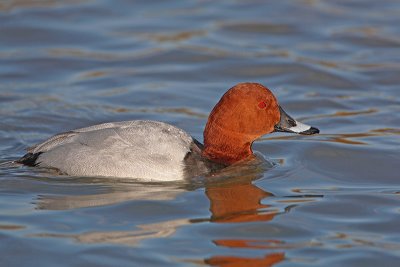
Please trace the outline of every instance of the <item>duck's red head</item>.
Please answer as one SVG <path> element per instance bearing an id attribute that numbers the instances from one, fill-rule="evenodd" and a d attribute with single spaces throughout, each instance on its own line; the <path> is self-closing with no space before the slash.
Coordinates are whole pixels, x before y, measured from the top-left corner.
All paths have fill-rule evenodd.
<path id="1" fill-rule="evenodd" d="M 276 98 L 269 89 L 258 83 L 241 83 L 233 87 L 226 92 L 210 113 L 204 132 L 204 145 L 203 156 L 213 161 L 225 164 L 231 164 L 244 159 L 252 155 L 251 144 L 258 138 L 274 131 L 282 131 L 295 132 L 305 134 L 311 134 L 319 132 L 318 129 L 302 124 L 294 120 L 285 113 L 279 105 Z"/>

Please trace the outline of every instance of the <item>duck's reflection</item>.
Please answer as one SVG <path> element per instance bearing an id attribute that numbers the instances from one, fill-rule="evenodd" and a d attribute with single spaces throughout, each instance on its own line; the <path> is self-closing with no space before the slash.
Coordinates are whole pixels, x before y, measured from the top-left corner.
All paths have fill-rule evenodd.
<path id="1" fill-rule="evenodd" d="M 208 177 L 213 182 L 202 183 L 205 188 L 205 193 L 210 202 L 211 217 L 207 219 L 177 219 L 142 225 L 137 225 L 135 230 L 125 231 L 92 231 L 74 235 L 52 234 L 40 234 L 35 236 L 74 238 L 77 242 L 88 243 L 115 243 L 133 246 L 144 240 L 154 238 L 164 238 L 173 235 L 179 227 L 195 223 L 200 223 L 206 221 L 214 223 L 234 223 L 270 221 L 282 210 L 270 205 L 262 204 L 261 201 L 274 195 L 269 192 L 265 191 L 252 183 L 254 179 L 258 178 L 265 170 L 255 168 L 245 175 L 237 175 L 233 178 L 226 179 L 222 178 Z M 135 200 L 174 200 L 178 195 L 188 190 L 184 186 L 169 185 L 148 186 L 137 186 L 136 190 L 118 190 L 111 192 L 89 195 L 49 196 L 41 196 L 37 204 L 37 208 L 54 210 L 71 209 L 108 205 Z M 234 255 L 218 255 L 207 258 L 203 262 L 212 266 L 270 266 L 284 259 L 284 252 L 268 254 L 261 257 L 238 257 Z M 257 247 L 251 246 L 251 240 L 242 240 L 216 239 L 211 241 L 217 246 L 232 248 L 265 249 L 265 247 Z M 235 170 L 231 170 L 223 175 L 225 177 Z"/>
<path id="2" fill-rule="evenodd" d="M 273 196 L 271 193 L 264 191 L 250 182 L 252 181 L 245 181 L 245 182 L 226 185 L 210 186 L 206 187 L 206 194 L 210 201 L 211 221 L 219 223 L 261 221 L 270 221 L 278 211 L 270 211 L 266 213 L 262 213 L 262 209 L 270 208 L 270 206 L 261 204 L 261 200 L 268 197 Z"/>
<path id="3" fill-rule="evenodd" d="M 124 187 L 115 187 L 111 186 L 107 188 L 108 192 L 95 194 L 91 193 L 82 195 L 68 195 L 64 196 L 54 195 L 40 195 L 36 204 L 36 209 L 53 210 L 65 210 L 112 205 L 129 201 L 140 200 L 163 201 L 175 199 L 177 195 L 185 191 L 181 186 L 175 185 L 167 185 L 163 186 L 151 184 L 144 186 L 140 184 L 128 184 Z"/>
<path id="4" fill-rule="evenodd" d="M 264 256 L 265 257 L 253 258 L 247 257 L 225 256 L 216 256 L 205 260 L 205 263 L 212 266 L 229 267 L 244 267 L 242 266 L 251 267 L 268 267 L 280 262 L 284 260 L 284 253 L 272 253 Z"/>
<path id="5" fill-rule="evenodd" d="M 246 179 L 240 179 L 233 183 L 225 184 L 210 185 L 206 186 L 205 192 L 210 201 L 210 206 L 211 216 L 210 221 L 217 223 L 241 223 L 246 222 L 269 221 L 273 219 L 275 215 L 279 213 L 279 209 L 271 207 L 271 205 L 262 204 L 263 199 L 273 196 L 273 194 L 263 190 L 252 183 L 252 180 L 257 177 L 243 177 Z M 261 257 L 240 257 L 233 255 L 218 255 L 205 259 L 204 262 L 212 266 L 230 267 L 249 266 L 271 266 L 284 260 L 284 252 L 267 254 Z M 225 239 L 217 239 L 212 242 L 218 246 L 231 248 L 260 249 L 251 245 L 251 240 Z"/>

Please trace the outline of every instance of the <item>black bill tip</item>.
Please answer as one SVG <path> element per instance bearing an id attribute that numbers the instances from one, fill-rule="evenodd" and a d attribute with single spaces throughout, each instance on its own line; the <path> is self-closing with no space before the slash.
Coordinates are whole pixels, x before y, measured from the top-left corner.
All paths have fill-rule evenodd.
<path id="1" fill-rule="evenodd" d="M 318 128 L 312 127 L 311 126 L 308 130 L 301 132 L 298 134 L 309 135 L 318 134 L 320 132 Z"/>

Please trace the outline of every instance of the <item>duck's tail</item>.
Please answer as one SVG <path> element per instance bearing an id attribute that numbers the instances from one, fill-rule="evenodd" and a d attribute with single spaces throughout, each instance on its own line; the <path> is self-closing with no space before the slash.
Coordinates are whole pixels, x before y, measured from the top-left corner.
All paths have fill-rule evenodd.
<path id="1" fill-rule="evenodd" d="M 37 160 L 37 159 L 42 153 L 43 152 L 39 152 L 37 153 L 28 153 L 26 154 L 21 158 L 15 161 L 15 163 L 18 163 L 23 164 L 29 166 L 34 166 L 38 165 Z"/>

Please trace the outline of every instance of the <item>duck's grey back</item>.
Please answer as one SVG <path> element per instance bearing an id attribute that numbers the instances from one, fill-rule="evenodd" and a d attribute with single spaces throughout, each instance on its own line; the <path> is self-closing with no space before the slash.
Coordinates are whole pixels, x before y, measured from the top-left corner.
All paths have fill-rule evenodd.
<path id="1" fill-rule="evenodd" d="M 29 154 L 36 155 L 35 165 L 42 167 L 55 168 L 66 174 L 77 176 L 109 176 L 137 178 L 144 178 L 148 180 L 180 180 L 184 174 L 184 157 L 196 147 L 197 152 L 202 151 L 197 146 L 195 141 L 189 134 L 174 126 L 162 122 L 138 120 L 112 123 L 106 123 L 83 128 L 56 135 L 42 143 L 28 149 Z"/>

